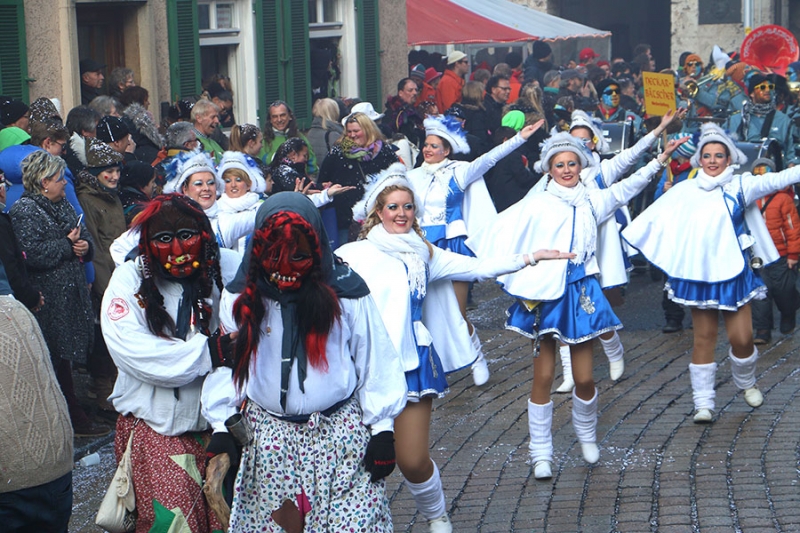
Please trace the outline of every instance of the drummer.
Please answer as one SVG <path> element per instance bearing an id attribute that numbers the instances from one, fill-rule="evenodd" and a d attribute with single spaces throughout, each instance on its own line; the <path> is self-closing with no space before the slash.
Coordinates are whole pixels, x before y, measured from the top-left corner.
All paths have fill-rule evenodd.
<path id="1" fill-rule="evenodd" d="M 765 138 L 774 139 L 780 144 L 785 164 L 789 165 L 798 162 L 798 156 L 793 140 L 793 124 L 787 115 L 776 108 L 772 96 L 775 89 L 774 78 L 763 73 L 758 72 L 751 75 L 747 82 L 748 99 L 743 111 L 730 116 L 726 124 L 725 129 L 738 137 L 739 141 L 754 142 L 760 142 Z"/>

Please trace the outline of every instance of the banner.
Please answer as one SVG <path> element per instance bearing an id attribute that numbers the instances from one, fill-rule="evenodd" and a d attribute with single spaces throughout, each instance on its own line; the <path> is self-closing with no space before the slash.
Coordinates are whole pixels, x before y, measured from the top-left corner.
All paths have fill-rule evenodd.
<path id="1" fill-rule="evenodd" d="M 645 111 L 647 115 L 654 116 L 662 116 L 669 110 L 676 111 L 676 98 L 674 80 L 673 74 L 666 74 L 647 72 L 643 72 L 643 82 L 645 106 Z"/>

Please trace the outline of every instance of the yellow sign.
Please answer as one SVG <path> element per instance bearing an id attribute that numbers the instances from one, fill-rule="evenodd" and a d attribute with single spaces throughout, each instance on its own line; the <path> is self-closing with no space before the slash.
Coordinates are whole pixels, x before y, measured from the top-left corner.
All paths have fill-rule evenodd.
<path id="1" fill-rule="evenodd" d="M 666 74 L 647 72 L 643 72 L 643 82 L 645 106 L 646 113 L 651 116 L 662 116 L 669 110 L 676 111 L 676 98 L 674 82 L 674 76 L 670 74 Z"/>

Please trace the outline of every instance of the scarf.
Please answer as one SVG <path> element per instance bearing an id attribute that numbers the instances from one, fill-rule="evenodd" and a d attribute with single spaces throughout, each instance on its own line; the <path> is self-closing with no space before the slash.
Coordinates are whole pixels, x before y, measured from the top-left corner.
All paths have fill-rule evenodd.
<path id="1" fill-rule="evenodd" d="M 765 116 L 776 108 L 775 103 L 771 101 L 767 103 L 751 103 L 750 108 L 750 113 L 760 117 Z"/>
<path id="2" fill-rule="evenodd" d="M 356 159 L 362 161 L 369 161 L 375 158 L 382 148 L 383 143 L 380 139 L 366 146 L 357 145 L 351 138 L 344 136 L 340 142 L 342 150 L 342 154 L 349 159 Z"/>
<path id="3" fill-rule="evenodd" d="M 261 200 L 260 195 L 251 191 L 249 191 L 243 195 L 237 198 L 232 198 L 224 194 L 214 203 L 220 207 L 218 207 L 220 212 L 231 213 L 236 213 L 250 210 Z"/>
<path id="4" fill-rule="evenodd" d="M 695 178 L 699 188 L 705 191 L 710 191 L 717 187 L 721 188 L 731 182 L 734 176 L 734 170 L 732 166 L 728 166 L 721 174 L 715 177 L 711 177 L 706 174 L 702 168 L 699 169 Z"/>
<path id="5" fill-rule="evenodd" d="M 427 260 L 430 256 L 430 250 L 422 238 L 413 230 L 403 234 L 391 234 L 386 231 L 383 225 L 379 224 L 371 229 L 367 236 L 367 240 L 373 244 L 384 253 L 403 262 L 406 268 L 411 294 L 423 299 L 426 293 L 427 279 Z"/>
<path id="6" fill-rule="evenodd" d="M 594 255 L 596 246 L 597 228 L 597 222 L 594 214 L 594 210 L 588 197 L 587 190 L 581 180 L 573 187 L 565 187 L 560 185 L 548 176 L 547 191 L 574 208 L 575 215 L 573 226 L 571 250 L 578 255 L 572 261 L 577 264 L 583 263 Z"/>
<path id="7" fill-rule="evenodd" d="M 688 161 L 682 163 L 674 159 L 671 159 L 669 164 L 672 175 L 675 176 L 680 174 L 690 169 L 692 164 Z"/>

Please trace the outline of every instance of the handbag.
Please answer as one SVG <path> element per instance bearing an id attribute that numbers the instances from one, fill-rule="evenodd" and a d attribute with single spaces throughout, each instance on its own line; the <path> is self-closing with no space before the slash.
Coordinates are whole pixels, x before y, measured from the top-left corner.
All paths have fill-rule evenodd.
<path id="1" fill-rule="evenodd" d="M 133 433 L 132 429 L 128 440 L 126 449 L 121 458 L 116 471 L 98 510 L 95 523 L 110 533 L 126 533 L 134 531 L 136 518 L 134 489 L 132 479 L 131 452 Z"/>

